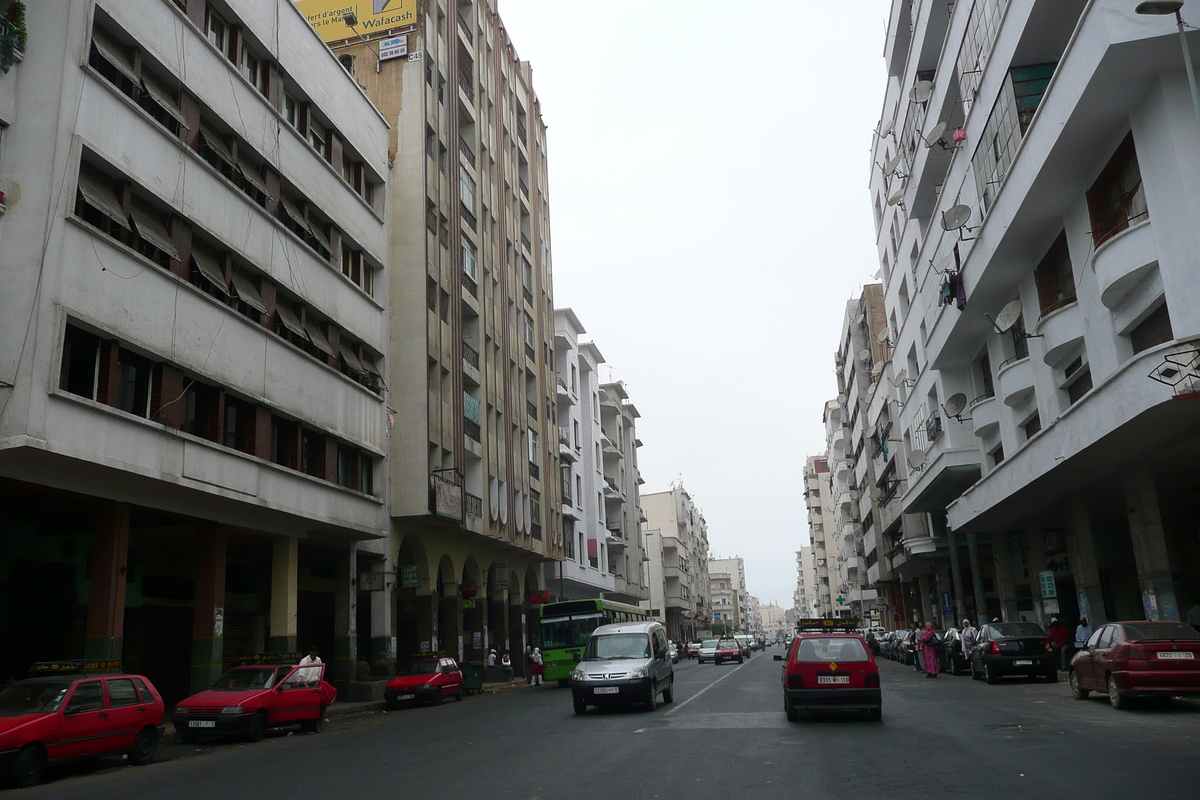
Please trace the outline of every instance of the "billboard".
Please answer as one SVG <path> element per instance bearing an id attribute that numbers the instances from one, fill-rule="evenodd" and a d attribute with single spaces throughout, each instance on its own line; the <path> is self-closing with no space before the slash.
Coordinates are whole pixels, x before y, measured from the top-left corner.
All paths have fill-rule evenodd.
<path id="1" fill-rule="evenodd" d="M 329 42 L 355 38 L 358 33 L 364 36 L 396 28 L 417 24 L 417 0 L 297 0 L 297 6 L 324 41 Z M 343 14 L 353 12 L 357 18 L 356 32 L 342 21 Z"/>

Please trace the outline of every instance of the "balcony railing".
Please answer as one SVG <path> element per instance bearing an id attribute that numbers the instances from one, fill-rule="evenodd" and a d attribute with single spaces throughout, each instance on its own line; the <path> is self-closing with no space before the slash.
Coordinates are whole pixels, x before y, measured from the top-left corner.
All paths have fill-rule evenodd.
<path id="1" fill-rule="evenodd" d="M 479 518 L 483 518 L 483 511 L 482 498 L 470 493 L 465 493 L 465 510 L 467 515 Z"/>
<path id="2" fill-rule="evenodd" d="M 476 369 L 480 368 L 480 356 L 478 352 L 474 347 L 463 341 L 463 361 Z"/>
<path id="3" fill-rule="evenodd" d="M 562 504 L 567 505 L 572 505 L 572 488 L 569 480 L 562 480 L 560 488 Z"/>
<path id="4" fill-rule="evenodd" d="M 474 82 L 471 74 L 459 72 L 459 86 L 472 104 L 475 102 Z"/>
<path id="5" fill-rule="evenodd" d="M 527 358 L 531 361 L 536 361 L 536 351 L 534 347 L 529 344 L 525 344 L 524 348 Z"/>
<path id="6" fill-rule="evenodd" d="M 935 414 L 928 417 L 925 424 L 927 440 L 933 442 L 942 435 L 943 431 L 942 420 L 940 416 Z"/>
<path id="7" fill-rule="evenodd" d="M 526 235 L 523 231 L 520 236 L 520 240 L 523 245 L 528 252 L 532 252 L 531 242 L 527 234 Z"/>
<path id="8" fill-rule="evenodd" d="M 518 178 L 518 182 L 521 193 L 528 197 L 529 193 L 528 185 L 524 179 Z"/>
<path id="9" fill-rule="evenodd" d="M 477 442 L 481 442 L 481 429 L 480 424 L 464 417 L 463 423 L 464 427 L 464 434 L 470 438 Z"/>
<path id="10" fill-rule="evenodd" d="M 530 525 L 530 534 L 533 539 L 541 541 L 542 537 L 542 527 L 539 523 L 534 523 Z"/>
<path id="11" fill-rule="evenodd" d="M 459 29 L 461 30 L 467 40 L 473 44 L 474 40 L 473 34 L 466 20 L 460 15 L 459 15 L 457 19 Z"/>
<path id="12" fill-rule="evenodd" d="M 538 419 L 538 406 L 534 403 L 530 401 L 527 401 L 527 412 L 528 416 L 535 420 Z"/>
<path id="13" fill-rule="evenodd" d="M 465 139 L 460 136 L 460 153 L 465 156 L 469 164 L 473 167 L 475 166 L 475 154 Z"/>
<path id="14" fill-rule="evenodd" d="M 536 479 L 540 479 L 540 466 L 530 461 L 529 466 L 529 473 L 530 477 Z"/>
<path id="15" fill-rule="evenodd" d="M 464 272 L 462 281 L 463 287 L 471 297 L 478 297 L 478 284 L 474 279 Z"/>

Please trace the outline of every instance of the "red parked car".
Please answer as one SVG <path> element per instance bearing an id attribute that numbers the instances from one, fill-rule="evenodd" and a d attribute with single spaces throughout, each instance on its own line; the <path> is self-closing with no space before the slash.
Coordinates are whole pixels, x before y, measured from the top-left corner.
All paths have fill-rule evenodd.
<path id="1" fill-rule="evenodd" d="M 32 678 L 16 682 L 0 693 L 0 773 L 22 788 L 40 782 L 47 763 L 84 756 L 126 754 L 131 764 L 144 764 L 152 759 L 163 730 L 164 702 L 148 678 L 139 675 L 87 674 L 84 669 L 106 670 L 119 669 L 119 662 L 55 662 L 34 665 Z"/>
<path id="2" fill-rule="evenodd" d="M 417 658 L 399 675 L 388 682 L 385 688 L 385 704 L 388 709 L 395 709 L 403 703 L 427 703 L 438 704 L 446 697 L 454 697 L 458 702 L 463 699 L 463 675 L 454 659 L 441 657 Z"/>
<path id="3" fill-rule="evenodd" d="M 304 731 L 316 733 L 321 731 L 326 708 L 336 697 L 336 689 L 323 680 L 325 664 L 295 666 L 300 654 L 286 654 L 289 665 L 284 666 L 260 663 L 232 668 L 207 689 L 180 702 L 173 712 L 173 726 L 185 742 L 195 742 L 203 735 L 240 735 L 253 742 L 260 741 L 270 728 L 299 724 Z"/>
<path id="4" fill-rule="evenodd" d="M 718 643 L 714 652 L 714 664 L 719 665 L 726 661 L 736 661 L 741 664 L 744 660 L 743 651 L 739 641 L 732 639 L 722 639 Z"/>
<path id="5" fill-rule="evenodd" d="M 775 660 L 785 662 L 782 671 L 785 713 L 790 721 L 797 721 L 803 711 L 843 710 L 864 710 L 873 721 L 881 719 L 881 694 L 879 670 L 872 654 L 861 636 L 826 624 L 834 620 L 801 620 L 801 632 L 793 641 L 786 656 L 776 655 Z"/>
<path id="6" fill-rule="evenodd" d="M 1086 699 L 1092 690 L 1106 693 L 1113 708 L 1127 708 L 1135 696 L 1200 696 L 1200 633 L 1184 623 L 1169 621 L 1130 621 L 1107 624 L 1094 631 L 1083 649 L 1074 656 L 1070 664 L 1069 679 L 1073 696 L 1080 700 Z"/>

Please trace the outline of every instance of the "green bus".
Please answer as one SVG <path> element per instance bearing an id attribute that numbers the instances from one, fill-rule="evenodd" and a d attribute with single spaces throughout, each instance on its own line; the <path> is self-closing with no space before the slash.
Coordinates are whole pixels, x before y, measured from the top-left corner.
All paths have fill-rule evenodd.
<path id="1" fill-rule="evenodd" d="M 649 620 L 648 612 L 641 608 L 601 599 L 584 599 L 563 601 L 542 605 L 540 624 L 545 681 L 556 680 L 563 686 L 568 684 L 570 676 L 593 630 L 600 625 L 623 622 L 641 622 Z"/>

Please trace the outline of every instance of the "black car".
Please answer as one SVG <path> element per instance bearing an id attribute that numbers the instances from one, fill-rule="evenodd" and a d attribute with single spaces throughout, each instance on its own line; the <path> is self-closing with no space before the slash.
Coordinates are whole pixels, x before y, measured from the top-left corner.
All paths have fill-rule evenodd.
<path id="1" fill-rule="evenodd" d="M 956 675 L 970 669 L 970 653 L 963 651 L 960 628 L 949 628 L 940 633 L 940 646 L 938 652 L 939 667 L 941 671 Z"/>
<path id="2" fill-rule="evenodd" d="M 970 669 L 973 678 L 986 680 L 990 684 L 995 683 L 999 678 L 1014 675 L 1044 678 L 1051 683 L 1058 680 L 1056 656 L 1051 642 L 1045 631 L 1037 623 L 1025 622 L 1008 622 L 1004 623 L 992 623 L 981 628 L 976 644 L 971 650 Z"/>

